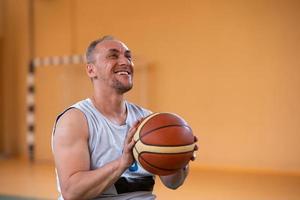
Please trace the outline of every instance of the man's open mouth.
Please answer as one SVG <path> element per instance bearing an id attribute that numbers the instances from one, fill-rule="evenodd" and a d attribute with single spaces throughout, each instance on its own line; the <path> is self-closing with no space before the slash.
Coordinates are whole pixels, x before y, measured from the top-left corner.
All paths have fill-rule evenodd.
<path id="1" fill-rule="evenodd" d="M 116 71 L 115 73 L 119 75 L 131 75 L 131 72 L 127 71 Z"/>

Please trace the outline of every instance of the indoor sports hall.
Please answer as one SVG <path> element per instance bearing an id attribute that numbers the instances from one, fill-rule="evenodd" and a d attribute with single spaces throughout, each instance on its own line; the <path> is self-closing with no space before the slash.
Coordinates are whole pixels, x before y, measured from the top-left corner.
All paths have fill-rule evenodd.
<path id="1" fill-rule="evenodd" d="M 190 161 L 190 172 L 183 185 L 176 190 L 167 189 L 157 177 L 154 192 L 159 200 L 300 200 L 300 25 L 300 1 L 292 0 L 144 0 L 115 1 L 93 0 L 0 0 L 0 200 L 53 200 L 58 198 L 54 160 L 51 148 L 52 129 L 57 115 L 69 106 L 92 95 L 92 84 L 85 71 L 86 61 L 84 54 L 89 43 L 93 40 L 106 35 L 112 35 L 126 43 L 132 52 L 134 65 L 134 88 L 126 94 L 126 99 L 154 112 L 168 112 L 175 113 L 183 117 L 192 129 L 193 133 L 198 139 L 198 148 L 195 161 Z"/>

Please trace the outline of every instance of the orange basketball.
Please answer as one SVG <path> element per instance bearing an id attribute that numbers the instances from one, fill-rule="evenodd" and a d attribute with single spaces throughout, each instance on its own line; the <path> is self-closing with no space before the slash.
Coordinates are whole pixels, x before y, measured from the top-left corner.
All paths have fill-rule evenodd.
<path id="1" fill-rule="evenodd" d="M 151 173 L 158 175 L 168 175 L 173 173 L 180 169 L 184 168 L 189 162 L 193 155 L 195 145 L 192 130 L 185 120 L 177 115 L 170 113 L 153 113 L 147 117 L 138 125 L 137 130 L 134 136 L 134 140 L 136 143 L 133 149 L 133 154 L 137 162 L 146 170 Z"/>

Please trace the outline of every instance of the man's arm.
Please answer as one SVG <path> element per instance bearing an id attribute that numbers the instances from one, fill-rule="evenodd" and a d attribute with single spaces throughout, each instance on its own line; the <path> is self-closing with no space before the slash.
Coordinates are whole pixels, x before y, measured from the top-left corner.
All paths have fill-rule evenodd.
<path id="1" fill-rule="evenodd" d="M 95 170 L 90 170 L 90 155 L 88 149 L 88 125 L 85 117 L 83 113 L 76 109 L 71 109 L 64 114 L 58 121 L 54 135 L 53 142 L 53 149 L 54 157 L 59 179 L 62 194 L 65 200 L 74 199 L 91 199 L 102 193 L 105 189 L 113 184 L 120 176 L 133 162 L 132 151 L 134 144 L 132 138 L 137 126 L 135 126 L 130 130 L 125 140 L 123 153 L 121 157 Z"/>
<path id="2" fill-rule="evenodd" d="M 181 186 L 184 182 L 186 177 L 187 177 L 189 170 L 188 164 L 185 168 L 180 170 L 173 174 L 165 176 L 160 176 L 160 179 L 165 186 L 171 189 L 175 189 L 174 190 Z"/>
<path id="3" fill-rule="evenodd" d="M 184 182 L 189 172 L 189 165 L 188 165 L 182 169 L 179 170 L 173 174 L 165 176 L 160 176 L 160 179 L 165 186 L 171 189 L 176 189 L 181 186 Z M 190 159 L 193 161 L 197 158 L 196 157 L 195 151 L 193 155 L 194 156 Z M 198 150 L 198 146 L 196 143 L 194 151 L 195 149 L 196 152 Z M 195 135 L 194 139 L 195 144 L 198 140 L 196 136 Z"/>

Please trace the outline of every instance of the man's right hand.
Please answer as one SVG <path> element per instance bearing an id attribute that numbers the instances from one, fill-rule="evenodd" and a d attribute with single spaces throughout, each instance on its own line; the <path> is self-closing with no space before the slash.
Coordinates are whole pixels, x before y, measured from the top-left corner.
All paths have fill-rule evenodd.
<path id="1" fill-rule="evenodd" d="M 133 138 L 135 133 L 137 129 L 139 124 L 140 124 L 141 120 L 137 120 L 129 130 L 126 136 L 124 143 L 123 153 L 121 157 L 120 164 L 120 165 L 124 170 L 130 167 L 134 161 L 133 152 L 133 148 L 135 144 L 135 142 Z"/>

